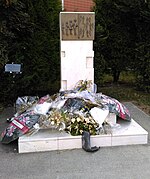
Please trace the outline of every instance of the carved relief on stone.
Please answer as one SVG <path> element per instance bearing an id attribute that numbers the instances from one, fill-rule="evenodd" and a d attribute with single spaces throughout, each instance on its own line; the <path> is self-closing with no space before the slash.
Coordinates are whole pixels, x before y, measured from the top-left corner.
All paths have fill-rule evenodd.
<path id="1" fill-rule="evenodd" d="M 61 13 L 60 18 L 61 19 L 60 22 L 61 36 L 61 40 L 94 40 L 95 24 L 95 14 L 93 13 Z"/>

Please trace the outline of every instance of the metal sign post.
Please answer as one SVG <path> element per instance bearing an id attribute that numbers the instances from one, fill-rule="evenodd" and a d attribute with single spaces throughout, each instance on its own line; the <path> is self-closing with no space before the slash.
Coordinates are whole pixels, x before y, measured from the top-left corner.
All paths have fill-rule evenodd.
<path id="1" fill-rule="evenodd" d="M 22 73 L 21 68 L 22 68 L 22 64 L 17 64 L 13 63 L 11 64 L 6 64 L 5 67 L 5 73 L 9 73 L 13 75 L 12 88 L 14 92 L 15 79 L 14 81 L 14 77 L 15 78 L 17 74 L 21 74 Z M 15 113 L 16 111 L 16 103 L 15 105 Z"/>

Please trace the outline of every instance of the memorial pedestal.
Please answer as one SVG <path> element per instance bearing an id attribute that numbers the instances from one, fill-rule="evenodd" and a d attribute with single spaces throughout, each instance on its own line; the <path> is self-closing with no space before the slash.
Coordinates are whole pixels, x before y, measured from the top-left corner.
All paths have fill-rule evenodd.
<path id="1" fill-rule="evenodd" d="M 46 151 L 60 150 L 73 149 L 82 148 L 81 137 L 82 136 L 72 136 L 64 132 L 60 132 L 53 130 L 40 130 L 38 133 L 32 136 L 25 135 L 19 138 L 18 143 L 19 153 L 37 152 Z M 118 121 L 118 126 L 112 128 L 112 132 L 109 134 L 105 135 L 101 135 L 91 136 L 91 146 L 95 146 L 94 145 L 102 147 L 116 146 L 127 145 L 143 144 L 147 144 L 148 138 L 148 132 L 144 129 L 136 122 L 132 119 L 131 122 L 124 121 L 122 120 Z"/>

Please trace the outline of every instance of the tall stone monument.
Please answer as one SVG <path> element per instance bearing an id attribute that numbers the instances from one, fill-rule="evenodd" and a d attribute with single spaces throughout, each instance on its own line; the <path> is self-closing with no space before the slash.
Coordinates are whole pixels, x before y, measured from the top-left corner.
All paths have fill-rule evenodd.
<path id="1" fill-rule="evenodd" d="M 94 85 L 94 70 L 93 63 L 94 57 L 93 44 L 95 29 L 95 14 L 92 12 L 85 13 L 79 12 L 61 12 L 60 15 L 60 33 L 61 65 L 61 90 L 69 90 L 73 88 L 78 81 L 83 80 L 90 80 Z"/>

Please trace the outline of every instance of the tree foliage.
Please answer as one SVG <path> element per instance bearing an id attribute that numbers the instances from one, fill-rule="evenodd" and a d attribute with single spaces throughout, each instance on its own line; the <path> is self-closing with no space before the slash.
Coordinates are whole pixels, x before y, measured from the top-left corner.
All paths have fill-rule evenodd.
<path id="1" fill-rule="evenodd" d="M 25 88 L 26 86 L 27 91 L 35 93 L 39 91 L 45 91 L 50 92 L 50 91 L 53 86 L 54 82 L 59 80 L 59 19 L 60 5 L 59 1 L 51 1 L 47 0 L 45 1 L 41 0 L 39 1 L 35 1 L 31 0 L 33 1 L 25 1 L 27 4 L 28 9 L 28 13 L 29 13 L 33 23 L 34 23 L 34 29 L 32 37 L 32 40 L 29 47 L 26 59 L 24 62 L 24 74 L 22 79 L 22 83 Z"/>
<path id="2" fill-rule="evenodd" d="M 96 55 L 95 61 L 96 59 L 96 64 L 102 63 L 103 65 L 102 71 L 105 72 L 107 68 L 111 69 L 112 74 L 115 82 L 119 81 L 119 75 L 121 71 L 128 69 L 133 69 L 137 71 L 138 76 L 142 81 L 143 85 L 147 85 L 149 82 L 149 76 L 150 72 L 149 68 L 150 64 L 149 51 L 150 34 L 148 29 L 150 29 L 150 25 L 149 21 L 150 17 L 150 2 L 145 0 L 133 0 L 129 1 L 121 0 L 95 0 L 95 7 L 94 9 L 96 13 L 96 28 L 95 51 Z M 103 61 L 100 57 L 103 56 Z"/>
<path id="3" fill-rule="evenodd" d="M 150 92 L 150 30 L 149 32 L 150 26 L 150 1 L 140 1 L 139 8 L 138 6 L 139 10 L 138 18 L 135 19 L 135 23 L 137 31 L 136 41 L 135 50 L 135 55 L 134 68 L 136 72 L 137 76 L 137 82 L 136 86 L 140 89 L 145 91 Z"/>
<path id="4" fill-rule="evenodd" d="M 96 49 L 98 45 L 99 52 L 104 58 L 106 66 L 105 67 L 110 69 L 114 79 L 114 82 L 118 82 L 119 78 L 120 72 L 126 69 L 130 64 L 130 60 L 132 56 L 132 54 L 134 43 L 134 36 L 132 36 L 132 32 L 134 27 L 131 21 L 130 16 L 127 10 L 120 5 L 119 1 L 109 0 L 97 0 L 95 1 L 96 7 L 95 5 L 96 19 L 96 27 L 100 27 L 101 27 L 103 36 L 101 39 L 101 31 L 97 31 L 97 28 L 96 29 L 96 40 L 98 40 L 98 43 L 96 43 Z"/>
<path id="5" fill-rule="evenodd" d="M 24 59 L 24 49 L 27 48 L 29 39 L 31 38 L 33 31 L 33 26 L 29 15 L 26 10 L 25 4 L 23 2 L 14 0 L 10 1 L 6 1 L 4 0 L 0 2 L 0 24 L 1 28 L 0 35 L 0 50 L 2 55 L 0 60 L 1 64 L 0 69 L 0 92 L 3 100 L 6 101 L 6 98 L 11 100 L 14 96 L 18 95 L 16 93 L 16 89 L 17 89 L 13 82 L 14 80 L 12 75 L 6 74 L 4 72 L 4 67 L 5 63 L 13 63 L 11 62 L 18 63 L 23 63 Z"/>
<path id="6" fill-rule="evenodd" d="M 14 99 L 19 95 L 23 95 L 38 94 L 42 91 L 44 92 L 57 89 L 53 89 L 54 82 L 59 79 L 59 13 L 61 9 L 61 5 L 59 0 L 45 0 L 41 0 L 37 1 L 33 0 L 4 0 L 0 2 L 0 67 L 1 71 L 0 84 L 0 88 L 5 98 L 9 98 Z M 11 74 L 2 73 L 5 62 L 10 63 L 21 63 L 23 66 L 23 73 L 20 75 L 16 75 L 16 78 L 12 78 Z M 12 83 L 13 80 L 16 83 Z"/>

